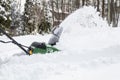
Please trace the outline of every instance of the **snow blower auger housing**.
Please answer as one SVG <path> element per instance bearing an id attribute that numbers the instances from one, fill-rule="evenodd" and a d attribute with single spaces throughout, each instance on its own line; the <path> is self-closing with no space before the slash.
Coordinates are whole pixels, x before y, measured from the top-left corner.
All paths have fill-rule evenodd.
<path id="1" fill-rule="evenodd" d="M 39 53 L 43 54 L 56 52 L 57 51 L 61 51 L 56 48 L 50 45 L 46 45 L 43 41 L 42 43 L 38 42 L 33 42 L 29 48 L 28 51 L 30 54 L 30 55 L 35 54 L 39 54 Z"/>

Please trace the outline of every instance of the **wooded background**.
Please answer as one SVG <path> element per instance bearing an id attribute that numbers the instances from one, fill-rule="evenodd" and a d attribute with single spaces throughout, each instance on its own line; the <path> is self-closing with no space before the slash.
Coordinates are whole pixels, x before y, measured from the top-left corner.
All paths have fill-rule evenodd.
<path id="1" fill-rule="evenodd" d="M 109 25 L 111 25 L 114 27 L 118 27 L 118 23 L 120 15 L 120 0 L 26 0 L 25 4 L 24 5 L 24 9 L 21 8 L 23 7 L 22 0 L 0 0 L 0 27 L 4 28 L 4 30 L 8 32 L 10 35 L 14 36 L 19 35 L 34 34 L 38 33 L 41 34 L 50 33 L 52 29 L 53 28 L 57 26 L 70 14 L 76 10 L 76 9 L 81 8 L 84 6 L 93 6 L 99 13 L 100 11 L 100 16 L 107 20 Z"/>

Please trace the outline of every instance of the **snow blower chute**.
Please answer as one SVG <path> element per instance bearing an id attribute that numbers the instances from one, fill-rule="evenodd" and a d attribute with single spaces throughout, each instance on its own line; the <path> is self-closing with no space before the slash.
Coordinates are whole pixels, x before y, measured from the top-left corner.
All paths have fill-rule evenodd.
<path id="1" fill-rule="evenodd" d="M 7 36 L 7 37 L 11 40 L 6 42 L 1 40 L 0 41 L 0 42 L 5 43 L 12 43 L 16 45 L 20 48 L 28 55 L 36 54 L 40 53 L 43 54 L 48 53 L 52 53 L 56 51 L 60 51 L 60 50 L 48 44 L 36 42 L 33 42 L 29 47 L 21 44 L 19 43 L 7 34 L 4 30 L 0 28 L 0 32 Z M 26 48 L 28 49 L 25 49 Z"/>

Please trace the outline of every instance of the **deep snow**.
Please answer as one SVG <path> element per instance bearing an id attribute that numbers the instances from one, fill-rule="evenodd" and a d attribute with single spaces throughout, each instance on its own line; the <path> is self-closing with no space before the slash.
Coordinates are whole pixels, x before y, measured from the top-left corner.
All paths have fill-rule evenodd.
<path id="1" fill-rule="evenodd" d="M 41 55 L 43 54 L 30 55 L 32 56 L 24 55 L 18 56 L 14 54 L 23 54 L 23 51 L 13 44 L 6 44 L 0 43 L 0 80 L 120 80 L 120 50 L 120 35 L 119 37 L 120 32 L 120 28 L 112 28 L 107 25 L 107 22 L 97 15 L 99 15 L 99 14 L 94 8 L 90 7 L 84 7 L 80 9 L 79 9 L 66 18 L 61 24 L 60 27 L 63 27 L 64 30 L 62 34 L 59 42 L 55 47 L 59 48 L 62 51 L 49 54 Z M 24 36 L 14 37 L 14 39 L 23 44 L 29 46 L 32 42 L 36 41 L 41 42 L 46 42 L 46 44 L 51 36 L 52 35 L 43 35 L 45 36 L 37 35 L 26 35 L 28 36 Z M 8 39 L 4 36 L 0 36 L 0 40 L 4 40 L 7 41 L 10 39 Z"/>

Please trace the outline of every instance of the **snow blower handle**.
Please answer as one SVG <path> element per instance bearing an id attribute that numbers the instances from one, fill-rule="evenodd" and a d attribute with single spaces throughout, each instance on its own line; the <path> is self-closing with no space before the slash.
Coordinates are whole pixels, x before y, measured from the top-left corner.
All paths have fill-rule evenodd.
<path id="1" fill-rule="evenodd" d="M 23 48 L 23 45 L 17 42 L 11 37 L 3 30 L 0 28 L 0 32 L 7 36 L 11 41 L 13 43 L 23 50 L 27 55 L 31 55 L 30 54 L 27 50 Z M 6 43 L 4 41 L 0 41 L 1 42 Z M 24 47 L 26 47 L 25 45 Z M 28 47 L 27 46 L 27 48 L 28 48 Z"/>

